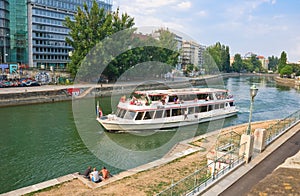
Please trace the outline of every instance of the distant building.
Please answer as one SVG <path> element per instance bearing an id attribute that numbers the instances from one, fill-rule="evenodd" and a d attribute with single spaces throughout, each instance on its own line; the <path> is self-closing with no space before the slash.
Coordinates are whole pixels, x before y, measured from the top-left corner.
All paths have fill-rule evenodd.
<path id="1" fill-rule="evenodd" d="M 183 38 L 180 36 L 172 32 L 174 36 L 174 38 L 177 43 L 177 51 L 180 51 L 182 48 L 183 42 Z M 178 63 L 176 67 L 176 69 L 181 69 L 182 67 L 182 57 L 180 54 L 178 57 Z M 159 32 L 160 30 L 154 32 L 150 35 L 154 38 L 157 39 L 159 39 L 160 34 Z M 160 29 L 163 30 L 165 29 Z M 168 30 L 167 28 L 166 30 Z"/>
<path id="2" fill-rule="evenodd" d="M 268 70 L 268 68 L 269 60 L 267 59 L 263 56 L 257 56 L 258 59 L 261 63 L 263 68 L 267 70 Z"/>
<path id="3" fill-rule="evenodd" d="M 192 64 L 199 67 L 199 66 L 203 64 L 203 53 L 205 49 L 205 47 L 193 41 L 183 41 L 182 46 L 182 63 L 184 66 L 190 64 Z"/>
<path id="4" fill-rule="evenodd" d="M 86 3 L 90 9 L 94 0 L 8 0 L 0 0 L 0 21 L 2 21 L 0 25 L 1 49 L 1 62 L 4 62 L 3 54 L 6 53 L 8 61 L 16 63 L 23 63 L 27 64 L 31 67 L 42 67 L 40 66 L 51 67 L 49 66 L 64 68 L 69 60 L 69 52 L 73 49 L 65 41 L 65 39 L 68 35 L 69 29 L 63 26 L 66 16 L 73 18 L 78 6 L 82 8 L 84 3 Z M 112 7 L 112 0 L 97 0 L 97 3 L 107 11 L 111 11 Z"/>
<path id="5" fill-rule="evenodd" d="M 230 65 L 231 67 L 234 62 L 234 56 L 231 56 L 230 59 Z"/>

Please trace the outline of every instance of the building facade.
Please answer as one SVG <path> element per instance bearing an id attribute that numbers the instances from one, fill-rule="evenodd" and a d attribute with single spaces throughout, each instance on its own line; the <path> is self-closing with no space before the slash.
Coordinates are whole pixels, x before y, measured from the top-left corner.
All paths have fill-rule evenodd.
<path id="1" fill-rule="evenodd" d="M 203 53 L 205 49 L 205 47 L 193 41 L 184 41 L 182 45 L 182 63 L 184 66 L 190 64 L 192 64 L 198 67 L 200 67 L 203 63 Z"/>
<path id="2" fill-rule="evenodd" d="M 78 7 L 83 7 L 85 2 L 89 8 L 92 6 L 93 0 L 8 0 L 0 0 L 0 6 L 7 9 L 0 9 L 1 16 L 0 20 L 2 20 L 0 36 L 2 38 L 1 47 L 2 51 L 6 49 L 3 45 L 7 45 L 6 53 L 8 53 L 10 62 L 17 63 L 26 64 L 30 67 L 47 68 L 51 67 L 60 68 L 65 68 L 69 60 L 68 54 L 73 49 L 65 42 L 65 38 L 68 36 L 69 30 L 63 24 L 66 17 L 72 18 L 76 12 Z M 112 7 L 112 0 L 97 0 L 98 5 L 108 11 L 111 11 Z M 8 35 L 7 39 L 3 39 L 7 35 Z"/>
<path id="3" fill-rule="evenodd" d="M 9 26 L 10 31 L 9 34 L 10 41 L 9 39 L 9 62 L 23 64 L 27 64 L 28 62 L 28 36 L 27 9 L 23 9 L 27 7 L 27 0 L 10 0 L 9 19 L 10 23 Z"/>
<path id="4" fill-rule="evenodd" d="M 0 47 L 1 47 L 0 51 L 1 53 L 0 58 L 0 62 L 3 63 L 3 62 L 6 63 L 8 59 L 9 39 L 9 2 L 11 1 L 7 0 L 0 0 Z"/>

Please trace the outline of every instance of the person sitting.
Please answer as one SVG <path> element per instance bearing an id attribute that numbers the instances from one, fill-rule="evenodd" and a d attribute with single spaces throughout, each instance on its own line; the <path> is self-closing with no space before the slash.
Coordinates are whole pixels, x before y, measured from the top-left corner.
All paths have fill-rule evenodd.
<path id="1" fill-rule="evenodd" d="M 107 167 L 103 167 L 101 171 L 102 175 L 102 179 L 104 180 L 109 178 L 110 177 L 110 173 L 109 172 L 106 168 Z"/>
<path id="2" fill-rule="evenodd" d="M 92 170 L 91 171 L 91 166 L 88 166 L 88 167 L 83 174 L 84 177 L 86 178 L 90 178 L 90 174 Z"/>
<path id="3" fill-rule="evenodd" d="M 96 183 L 101 181 L 99 177 L 99 172 L 95 169 L 97 168 L 93 168 L 93 172 L 90 173 L 90 179 L 93 180 L 91 181 Z"/>

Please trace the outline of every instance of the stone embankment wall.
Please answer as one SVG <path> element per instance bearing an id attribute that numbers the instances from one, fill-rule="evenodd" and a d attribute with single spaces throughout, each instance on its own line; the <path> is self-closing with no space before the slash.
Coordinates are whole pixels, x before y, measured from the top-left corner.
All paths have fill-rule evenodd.
<path id="1" fill-rule="evenodd" d="M 47 103 L 51 102 L 62 101 L 71 100 L 71 96 L 67 94 L 66 90 L 59 90 L 45 91 L 41 91 L 27 92 L 24 88 L 24 92 L 12 93 L 1 94 L 0 97 L 0 107 L 6 106 L 19 105 L 33 104 L 40 103 Z"/>
<path id="2" fill-rule="evenodd" d="M 255 74 L 248 74 L 228 73 L 230 74 L 213 75 L 213 76 L 198 78 L 185 78 L 181 80 L 154 81 L 138 81 L 135 83 L 133 82 L 129 84 L 116 84 L 118 85 L 110 84 L 96 85 L 93 87 L 82 85 L 80 88 L 81 95 L 82 94 L 89 89 L 89 93 L 84 96 L 72 96 L 68 93 L 68 89 L 74 86 L 66 86 L 62 88 L 55 90 L 46 90 L 48 89 L 43 90 L 43 86 L 39 87 L 39 90 L 34 91 L 29 88 L 28 89 L 24 88 L 24 91 L 20 92 L 21 91 L 16 92 L 12 89 L 9 93 L 0 93 L 0 107 L 10 106 L 17 105 L 23 105 L 41 103 L 47 103 L 61 101 L 67 101 L 78 98 L 87 97 L 89 98 L 101 96 L 109 96 L 113 93 L 115 95 L 120 95 L 126 93 L 130 93 L 136 90 L 164 89 L 171 88 L 183 88 L 190 87 L 193 85 L 200 85 L 211 84 L 216 81 L 218 82 L 224 78 L 243 76 L 250 76 Z M 260 74 L 257 76 L 266 76 Z"/>
<path id="3" fill-rule="evenodd" d="M 298 89 L 300 88 L 300 80 L 287 78 L 275 77 L 275 81 L 279 84 L 284 86 L 288 86 Z"/>

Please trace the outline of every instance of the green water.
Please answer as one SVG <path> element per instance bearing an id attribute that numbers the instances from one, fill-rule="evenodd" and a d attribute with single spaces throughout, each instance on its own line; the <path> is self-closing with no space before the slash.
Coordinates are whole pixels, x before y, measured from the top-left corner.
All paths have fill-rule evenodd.
<path id="1" fill-rule="evenodd" d="M 277 86 L 272 79 L 256 77 L 245 77 L 243 78 L 230 78 L 224 81 L 226 86 L 233 94 L 240 112 L 237 116 L 221 121 L 202 124 L 198 126 L 185 127 L 157 132 L 122 134 L 107 133 L 95 120 L 95 100 L 83 100 L 77 103 L 67 102 L 53 103 L 32 105 L 0 108 L 0 194 L 5 192 L 48 180 L 71 173 L 82 171 L 89 165 L 98 167 L 107 166 L 114 175 L 126 168 L 130 168 L 160 158 L 178 141 L 223 127 L 248 122 L 249 110 L 249 88 L 254 83 L 260 89 L 255 99 L 253 115 L 253 121 L 283 118 L 300 109 L 300 92 L 290 88 Z M 97 98 L 100 102 L 104 114 L 111 112 L 111 97 Z M 74 120 L 74 105 L 80 108 L 77 116 Z"/>
<path id="2" fill-rule="evenodd" d="M 1 113 L 0 124 L 1 124 L 0 139 L 1 158 L 0 161 L 0 188 L 0 192 L 4 192 L 40 182 L 77 171 L 82 171 L 88 164 L 97 165 L 102 165 L 99 161 L 83 144 L 79 136 L 74 123 L 71 107 L 71 102 L 61 102 L 63 103 L 44 104 L 25 106 L 2 108 L 0 109 Z"/>

